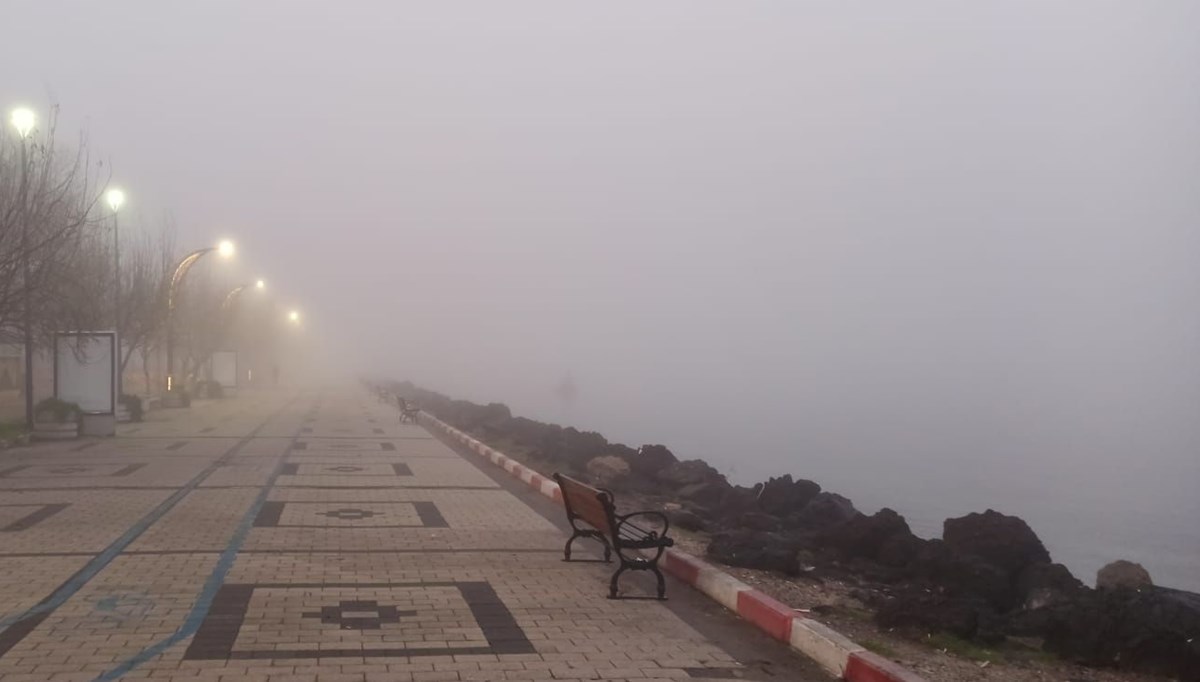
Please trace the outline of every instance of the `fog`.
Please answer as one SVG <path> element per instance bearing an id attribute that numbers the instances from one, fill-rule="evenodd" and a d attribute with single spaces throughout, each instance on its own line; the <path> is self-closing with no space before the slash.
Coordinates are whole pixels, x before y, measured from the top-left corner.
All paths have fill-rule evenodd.
<path id="1" fill-rule="evenodd" d="M 405 378 L 456 397 L 507 403 L 516 413 L 591 429 L 631 445 L 661 441 L 683 457 L 702 457 L 744 484 L 787 471 L 851 496 L 865 510 L 892 505 L 925 534 L 937 535 L 943 517 L 991 506 L 1023 516 L 1082 577 L 1112 558 L 1137 558 L 1167 583 L 1197 588 L 1200 562 L 1200 228 L 1200 5 L 1190 2 L 801 3 L 771 2 L 536 3 L 10 2 L 0 52 L 0 103 L 61 104 L 61 130 L 85 130 L 129 195 L 129 224 L 148 227 L 168 212 L 180 227 L 180 245 L 235 238 L 242 263 L 305 313 L 304 332 L 323 348 L 322 365 L 347 375 Z M 555 389 L 569 377 L 578 395 L 566 402 Z"/>

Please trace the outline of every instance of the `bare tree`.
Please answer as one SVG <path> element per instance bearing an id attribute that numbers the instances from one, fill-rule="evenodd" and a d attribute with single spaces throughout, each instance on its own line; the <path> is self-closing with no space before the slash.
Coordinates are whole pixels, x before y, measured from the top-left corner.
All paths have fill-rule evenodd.
<path id="1" fill-rule="evenodd" d="M 100 265 L 95 259 L 103 247 L 94 239 L 99 219 L 93 211 L 103 186 L 97 178 L 101 166 L 92 167 L 88 156 L 86 139 L 82 134 L 73 153 L 56 145 L 56 108 L 52 108 L 45 127 L 21 141 L 5 129 L 0 132 L 0 336 L 11 341 L 25 328 L 26 313 L 33 335 L 43 338 L 54 331 L 69 328 L 82 329 L 92 324 L 103 307 L 96 307 L 96 295 L 105 288 L 98 278 Z"/>
<path id="2" fill-rule="evenodd" d="M 166 319 L 166 288 L 176 261 L 174 225 L 169 218 L 164 220 L 157 231 L 136 233 L 135 237 L 126 240 L 122 247 L 120 282 L 121 318 L 118 322 L 118 329 L 123 345 L 119 369 L 124 372 L 134 353 L 142 350 L 143 366 L 149 386 L 147 361 L 150 349 L 161 332 Z"/>

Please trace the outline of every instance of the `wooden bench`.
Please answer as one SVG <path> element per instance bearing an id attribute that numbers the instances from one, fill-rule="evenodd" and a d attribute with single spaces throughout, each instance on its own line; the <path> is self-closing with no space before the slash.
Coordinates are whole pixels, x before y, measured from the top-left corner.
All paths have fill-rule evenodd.
<path id="1" fill-rule="evenodd" d="M 559 485 L 573 535 L 567 541 L 564 552 L 564 561 L 570 561 L 572 543 L 579 537 L 593 538 L 604 544 L 604 562 L 611 562 L 614 549 L 621 563 L 611 578 L 609 599 L 617 599 L 619 577 L 627 570 L 650 570 L 656 575 L 658 600 L 665 599 L 665 579 L 657 565 L 666 549 L 675 543 L 667 535 L 669 521 L 663 513 L 652 511 L 644 511 L 623 515 L 616 514 L 611 491 L 594 487 L 557 473 L 553 477 Z M 650 517 L 660 519 L 662 531 L 641 528 L 630 520 L 636 517 Z M 652 556 L 644 556 L 640 550 L 656 550 Z M 579 521 L 591 526 L 581 528 Z"/>

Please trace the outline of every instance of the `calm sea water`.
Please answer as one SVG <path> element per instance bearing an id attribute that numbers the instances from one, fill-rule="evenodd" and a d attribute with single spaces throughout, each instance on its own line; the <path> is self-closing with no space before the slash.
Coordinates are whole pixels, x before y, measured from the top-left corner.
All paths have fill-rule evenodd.
<path id="1" fill-rule="evenodd" d="M 989 444 L 1013 442 L 1010 436 L 968 443 L 969 434 L 954 440 L 937 431 L 907 435 L 893 442 L 880 442 L 877 429 L 840 425 L 822 435 L 820 426 L 798 417 L 790 422 L 775 415 L 739 415 L 726 419 L 700 406 L 690 411 L 665 409 L 632 416 L 622 409 L 606 416 L 598 409 L 595 414 L 611 424 L 588 424 L 611 439 L 629 443 L 665 443 L 681 458 L 702 457 L 736 482 L 746 485 L 785 473 L 819 482 L 824 489 L 848 496 L 866 514 L 888 506 L 905 516 L 916 535 L 940 538 L 944 519 L 990 508 L 1025 519 L 1042 540 L 1056 562 L 1064 563 L 1082 581 L 1093 585 L 1098 568 L 1120 558 L 1144 564 L 1157 584 L 1200 592 L 1200 453 L 1162 449 L 1126 455 L 1124 448 L 1105 448 L 1103 442 L 1088 445 L 1084 456 L 1034 446 L 1008 451 Z M 546 418 L 576 424 L 587 420 L 583 410 L 546 410 Z M 918 450 L 905 448 L 903 442 L 919 442 L 926 446 Z"/>

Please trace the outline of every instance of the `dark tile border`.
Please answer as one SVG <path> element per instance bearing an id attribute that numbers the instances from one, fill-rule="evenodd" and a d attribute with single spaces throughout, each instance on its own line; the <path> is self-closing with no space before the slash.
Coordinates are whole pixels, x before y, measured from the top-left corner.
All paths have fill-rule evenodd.
<path id="1" fill-rule="evenodd" d="M 184 655 L 182 660 L 243 660 L 404 657 L 466 655 L 533 654 L 536 650 L 506 606 L 488 582 L 431 582 L 427 583 L 294 583 L 224 584 L 219 588 L 210 608 Z M 255 589 L 373 589 L 394 587 L 409 588 L 456 587 L 463 597 L 488 643 L 487 647 L 459 647 L 420 649 L 398 648 L 329 650 L 289 650 L 285 649 L 234 651 L 234 647 Z"/>
<path id="2" fill-rule="evenodd" d="M 345 463 L 327 462 L 308 462 L 302 461 L 285 463 L 280 470 L 280 476 L 365 476 L 378 477 L 379 474 L 369 473 L 338 472 L 332 471 L 319 473 L 299 474 L 299 467 L 304 466 L 336 465 L 341 466 L 361 466 L 357 464 L 350 465 Z M 410 477 L 415 476 L 407 463 L 369 462 L 362 464 L 362 466 L 369 466 L 377 464 L 390 465 L 396 476 Z"/>
<path id="3" fill-rule="evenodd" d="M 0 507 L 13 507 L 36 506 L 40 504 L 40 508 L 0 529 L 0 532 L 17 532 L 26 530 L 71 506 L 66 503 L 43 504 L 35 503 L 31 505 L 21 504 L 4 504 Z"/>
<path id="4" fill-rule="evenodd" d="M 100 466 L 119 466 L 120 462 L 56 462 L 52 463 L 26 464 L 0 470 L 0 478 L 12 478 L 12 475 L 34 467 L 85 466 L 89 467 Z M 109 474 L 82 474 L 78 475 L 62 474 L 52 474 L 44 476 L 30 476 L 30 478 L 103 478 L 127 476 L 147 465 L 143 462 L 126 465 Z"/>
<path id="5" fill-rule="evenodd" d="M 429 528 L 450 528 L 434 502 L 428 501 L 380 501 L 366 502 L 361 500 L 353 501 L 333 501 L 265 501 L 252 525 L 258 528 L 313 528 L 341 530 L 372 529 Z M 359 525 L 280 524 L 285 505 L 341 505 L 350 504 L 366 507 L 372 504 L 408 504 L 413 506 L 421 522 L 419 525 Z"/>

